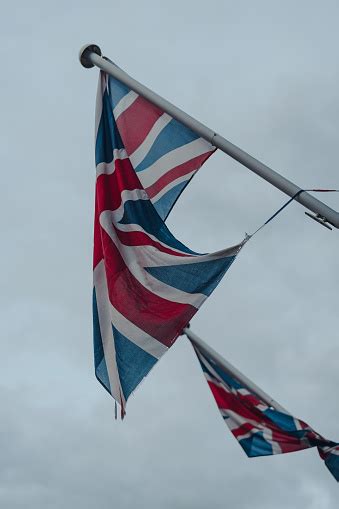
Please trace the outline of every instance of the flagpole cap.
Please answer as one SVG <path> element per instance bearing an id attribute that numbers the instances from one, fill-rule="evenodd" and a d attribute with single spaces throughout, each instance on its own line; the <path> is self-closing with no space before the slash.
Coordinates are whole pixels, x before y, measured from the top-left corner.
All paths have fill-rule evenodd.
<path id="1" fill-rule="evenodd" d="M 100 56 L 102 55 L 100 47 L 95 44 L 87 44 L 83 46 L 82 47 L 79 52 L 79 59 L 82 66 L 86 68 L 90 68 L 94 67 L 94 65 L 89 59 L 89 54 L 94 52 L 96 54 Z"/>

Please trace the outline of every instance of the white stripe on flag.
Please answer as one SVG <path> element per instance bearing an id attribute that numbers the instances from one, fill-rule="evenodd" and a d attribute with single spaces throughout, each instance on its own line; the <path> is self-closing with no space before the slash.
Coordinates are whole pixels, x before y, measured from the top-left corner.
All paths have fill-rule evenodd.
<path id="1" fill-rule="evenodd" d="M 147 193 L 144 189 L 136 189 L 130 190 L 125 188 L 121 193 L 121 202 L 120 206 L 112 211 L 112 219 L 115 223 L 119 223 L 123 217 L 125 210 L 124 208 L 127 201 L 149 200 Z"/>
<path id="2" fill-rule="evenodd" d="M 184 251 L 172 247 L 167 245 L 154 236 L 148 233 L 138 224 L 118 224 L 124 216 L 124 208 L 126 201 L 149 200 L 148 195 L 144 189 L 135 189 L 133 190 L 124 190 L 121 194 L 122 201 L 119 207 L 113 211 L 105 211 L 101 214 L 111 214 L 111 218 L 104 217 L 105 224 L 111 225 L 106 231 L 110 235 L 112 223 L 118 226 L 119 230 L 128 232 L 139 231 L 143 233 L 156 242 L 178 253 L 186 255 L 186 257 L 180 259 L 180 264 L 190 263 L 198 263 L 237 255 L 245 242 L 236 245 L 214 253 L 201 255 L 199 254 L 189 254 Z M 179 259 L 173 255 L 165 253 L 162 253 L 162 257 L 169 256 L 164 263 L 166 265 L 178 265 Z M 150 261 L 150 266 L 156 266 L 155 262 Z"/>
<path id="3" fill-rule="evenodd" d="M 164 113 L 162 116 L 157 119 L 152 128 L 144 140 L 134 152 L 130 156 L 130 161 L 135 169 L 144 159 L 153 145 L 154 142 L 157 138 L 161 132 L 168 124 L 172 119 L 168 114 Z"/>
<path id="4" fill-rule="evenodd" d="M 118 401 L 124 398 L 121 387 L 116 362 L 116 358 L 113 334 L 110 305 L 104 264 L 103 260 L 94 268 L 94 284 L 96 292 L 97 305 L 100 329 L 104 353 L 110 385 L 111 393 L 114 398 Z M 122 401 L 125 405 L 125 400 Z"/>
<path id="5" fill-rule="evenodd" d="M 146 169 L 138 172 L 138 176 L 144 188 L 150 187 L 152 185 L 162 176 L 174 168 L 189 161 L 194 158 L 204 154 L 215 148 L 199 137 L 199 139 L 195 140 L 167 153 L 161 157 L 153 164 Z"/>
<path id="6" fill-rule="evenodd" d="M 129 246 L 121 243 L 112 222 L 112 211 L 103 211 L 100 216 L 100 224 L 103 229 L 110 237 L 119 251 L 127 267 L 140 284 L 153 293 L 166 300 L 184 304 L 189 304 L 197 308 L 206 300 L 207 296 L 200 293 L 188 293 L 160 281 L 145 270 L 145 267 L 154 267 L 176 265 L 181 264 L 185 259 L 167 253 L 163 253 L 153 246 Z M 195 262 L 195 257 L 189 257 L 190 264 Z M 130 225 L 124 225 L 130 228 Z"/>
<path id="7" fill-rule="evenodd" d="M 118 160 L 128 159 L 128 156 L 125 149 L 121 149 L 114 149 L 113 152 L 113 160 L 109 163 L 103 162 L 98 164 L 96 168 L 96 175 L 98 176 L 102 174 L 108 174 L 106 175 L 112 174 L 115 170 L 115 161 Z"/>
<path id="8" fill-rule="evenodd" d="M 153 337 L 149 335 L 126 318 L 115 308 L 111 304 L 111 317 L 112 321 L 116 327 L 119 332 L 146 352 L 158 359 L 169 349 L 166 346 Z"/>
<path id="9" fill-rule="evenodd" d="M 130 107 L 139 96 L 134 91 L 130 91 L 130 92 L 123 96 L 119 102 L 115 107 L 113 111 L 113 114 L 115 118 L 115 120 L 118 120 L 119 116 Z"/>
<path id="10" fill-rule="evenodd" d="M 151 201 L 155 204 L 171 189 L 178 185 L 179 184 L 187 181 L 194 175 L 197 170 L 193 170 L 188 173 L 183 175 L 174 180 L 169 183 L 164 187 L 155 195 L 151 198 Z M 147 187 L 146 190 L 147 192 Z"/>

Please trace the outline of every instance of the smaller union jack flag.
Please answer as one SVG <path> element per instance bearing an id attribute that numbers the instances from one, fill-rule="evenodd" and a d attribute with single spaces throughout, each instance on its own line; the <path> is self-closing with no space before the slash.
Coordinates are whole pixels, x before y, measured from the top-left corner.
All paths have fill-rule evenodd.
<path id="1" fill-rule="evenodd" d="M 204 353 L 194 343 L 193 347 L 196 353 L 209 386 L 222 416 L 234 436 L 238 441 L 248 457 L 264 456 L 291 452 L 313 447 L 317 447 L 320 457 L 324 460 L 327 467 L 336 480 L 339 481 L 339 444 L 324 438 L 316 432 L 307 424 L 299 419 L 270 407 L 247 389 L 234 377 L 229 374 Z"/>

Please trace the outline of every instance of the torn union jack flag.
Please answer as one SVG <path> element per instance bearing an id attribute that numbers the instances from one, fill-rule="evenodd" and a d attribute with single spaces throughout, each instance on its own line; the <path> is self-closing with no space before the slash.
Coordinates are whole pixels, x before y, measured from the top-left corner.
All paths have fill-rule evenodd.
<path id="1" fill-rule="evenodd" d="M 95 369 L 97 378 L 119 404 L 124 416 L 126 400 L 159 359 L 175 341 L 182 330 L 217 285 L 234 260 L 243 243 L 216 253 L 200 255 L 190 250 L 175 238 L 165 225 L 164 220 L 181 192 L 196 171 L 214 150 L 210 144 L 111 77 L 100 73 L 96 120 L 96 163 L 97 171 L 94 239 L 94 288 L 93 301 Z"/>
<path id="2" fill-rule="evenodd" d="M 337 481 L 339 481 L 339 444 L 325 439 L 304 422 L 286 413 L 281 412 L 270 407 L 239 383 L 237 379 L 227 373 L 194 344 L 194 348 L 209 386 L 211 390 L 221 414 L 232 433 L 248 456 L 251 457 L 271 455 L 296 451 L 314 447 L 317 447 L 320 457 L 324 460 L 327 467 Z"/>

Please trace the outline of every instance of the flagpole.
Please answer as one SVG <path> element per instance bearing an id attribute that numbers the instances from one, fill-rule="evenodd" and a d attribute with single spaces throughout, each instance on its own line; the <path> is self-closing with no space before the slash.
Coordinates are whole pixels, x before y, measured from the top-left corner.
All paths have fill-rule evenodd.
<path id="1" fill-rule="evenodd" d="M 134 79 L 113 63 L 102 57 L 101 49 L 96 44 L 90 44 L 82 47 L 79 54 L 79 58 L 81 63 L 84 67 L 89 68 L 96 66 L 110 75 L 114 77 L 176 119 L 181 122 L 216 147 L 255 173 L 286 194 L 291 197 L 295 196 L 301 188 L 267 166 L 251 156 L 209 128 Z M 339 213 L 306 192 L 303 192 L 294 199 L 317 215 L 312 216 L 312 218 L 323 224 L 327 222 L 339 229 Z"/>
<path id="2" fill-rule="evenodd" d="M 254 383 L 244 375 L 236 368 L 219 354 L 199 337 L 188 328 L 184 328 L 183 332 L 188 338 L 194 346 L 195 345 L 208 357 L 212 359 L 216 364 L 228 374 L 236 379 L 246 388 L 269 406 L 274 408 L 279 411 L 288 414 L 290 413 Z"/>

